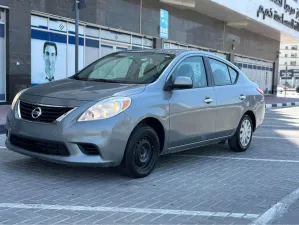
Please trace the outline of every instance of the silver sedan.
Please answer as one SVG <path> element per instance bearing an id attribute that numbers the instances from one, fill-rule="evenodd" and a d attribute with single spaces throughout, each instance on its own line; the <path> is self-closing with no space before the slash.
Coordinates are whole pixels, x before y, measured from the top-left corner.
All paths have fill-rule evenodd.
<path id="1" fill-rule="evenodd" d="M 125 174 L 134 177 L 143 177 L 149 175 L 153 170 L 160 155 L 195 148 L 209 144 L 228 142 L 231 149 L 238 152 L 246 151 L 249 147 L 252 139 L 252 134 L 263 121 L 265 112 L 265 105 L 263 93 L 256 84 L 252 82 L 233 64 L 215 55 L 206 52 L 178 50 L 149 50 L 147 51 L 126 51 L 110 54 L 96 61 L 73 76 L 66 79 L 39 85 L 22 91 L 16 95 L 7 118 L 6 128 L 7 132 L 6 147 L 11 150 L 29 156 L 59 163 L 98 166 L 119 166 Z"/>

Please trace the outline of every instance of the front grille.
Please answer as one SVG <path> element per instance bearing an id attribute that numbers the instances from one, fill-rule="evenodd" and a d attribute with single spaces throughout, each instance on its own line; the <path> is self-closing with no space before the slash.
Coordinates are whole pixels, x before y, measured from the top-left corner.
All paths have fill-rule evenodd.
<path id="1" fill-rule="evenodd" d="M 45 106 L 27 103 L 20 101 L 20 110 L 21 118 L 25 119 L 26 120 L 40 122 L 47 123 L 51 123 L 53 122 L 61 116 L 73 109 L 72 108 L 62 107 L 49 106 Z M 41 115 L 39 117 L 35 118 L 33 118 L 32 113 L 32 111 L 36 109 L 39 107 L 41 111 Z"/>
<path id="2" fill-rule="evenodd" d="M 54 141 L 50 141 L 32 138 L 28 138 L 26 137 L 13 134 L 11 134 L 10 139 L 10 143 L 15 146 L 24 149 L 28 151 L 45 154 L 50 155 L 55 155 L 66 156 L 70 155 L 68 150 L 64 143 Z"/>
<path id="3" fill-rule="evenodd" d="M 99 152 L 97 146 L 96 146 L 92 144 L 80 144 L 78 145 L 80 149 L 84 154 L 89 155 L 99 155 Z"/>

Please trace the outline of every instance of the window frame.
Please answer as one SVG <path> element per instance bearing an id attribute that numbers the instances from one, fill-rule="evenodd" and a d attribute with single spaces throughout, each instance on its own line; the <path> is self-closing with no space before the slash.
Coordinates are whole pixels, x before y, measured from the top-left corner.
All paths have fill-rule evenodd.
<path id="1" fill-rule="evenodd" d="M 239 76 L 239 72 L 230 66 L 227 65 L 229 74 L 230 75 L 230 79 L 232 79 L 232 78 L 231 74 L 230 69 L 236 72 L 236 77 L 235 82 L 232 82 L 232 85 L 235 85 L 237 82 Z"/>
<path id="2" fill-rule="evenodd" d="M 290 66 L 296 66 L 297 65 L 297 61 L 290 61 Z"/>
<path id="3" fill-rule="evenodd" d="M 173 78 L 172 80 L 173 75 L 176 70 L 180 65 L 181 63 L 190 58 L 198 57 L 202 58 L 204 68 L 207 84 L 206 86 L 200 87 L 193 87 L 189 89 L 178 89 L 181 90 L 186 90 L 199 89 L 206 88 L 214 86 L 213 85 L 208 69 L 206 62 L 205 57 L 204 55 L 194 54 L 190 55 L 188 55 L 184 57 L 178 62 L 176 64 L 171 71 L 167 79 L 166 84 L 170 82 L 172 82 Z"/>
<path id="4" fill-rule="evenodd" d="M 213 82 L 213 86 L 217 87 L 226 86 L 232 86 L 236 84 L 237 84 L 239 77 L 239 71 L 234 68 L 233 67 L 229 65 L 225 62 L 216 58 L 210 57 L 211 56 L 207 57 L 206 58 L 207 62 L 209 66 L 208 69 L 209 67 L 209 73 Z M 214 79 L 214 77 L 211 65 L 209 61 L 209 59 L 211 59 L 219 62 L 223 64 L 227 67 L 228 73 L 230 77 L 230 81 L 232 82 L 231 74 L 230 73 L 229 68 L 234 69 L 232 70 L 236 71 L 237 75 L 235 82 L 230 84 L 216 85 Z"/>

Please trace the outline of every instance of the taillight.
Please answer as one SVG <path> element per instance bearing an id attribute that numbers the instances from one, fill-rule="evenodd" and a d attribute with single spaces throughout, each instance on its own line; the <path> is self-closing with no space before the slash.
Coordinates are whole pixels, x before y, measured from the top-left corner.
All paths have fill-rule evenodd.
<path id="1" fill-rule="evenodd" d="M 257 87 L 257 91 L 262 95 L 264 95 L 264 91 L 262 89 L 258 88 Z"/>

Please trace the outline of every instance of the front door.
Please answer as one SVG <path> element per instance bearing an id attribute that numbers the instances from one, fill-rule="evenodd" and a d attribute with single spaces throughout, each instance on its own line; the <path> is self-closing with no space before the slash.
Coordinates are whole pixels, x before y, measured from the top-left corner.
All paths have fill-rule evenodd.
<path id="1" fill-rule="evenodd" d="M 189 76 L 193 81 L 193 88 L 191 89 L 173 90 L 169 101 L 170 105 L 170 124 L 169 143 L 169 147 L 178 149 L 199 144 L 200 142 L 211 139 L 215 131 L 216 103 L 216 99 L 213 87 L 208 85 L 205 67 L 202 56 L 193 56 L 185 59 L 178 65 L 171 77 L 172 81 L 177 76 Z"/>

